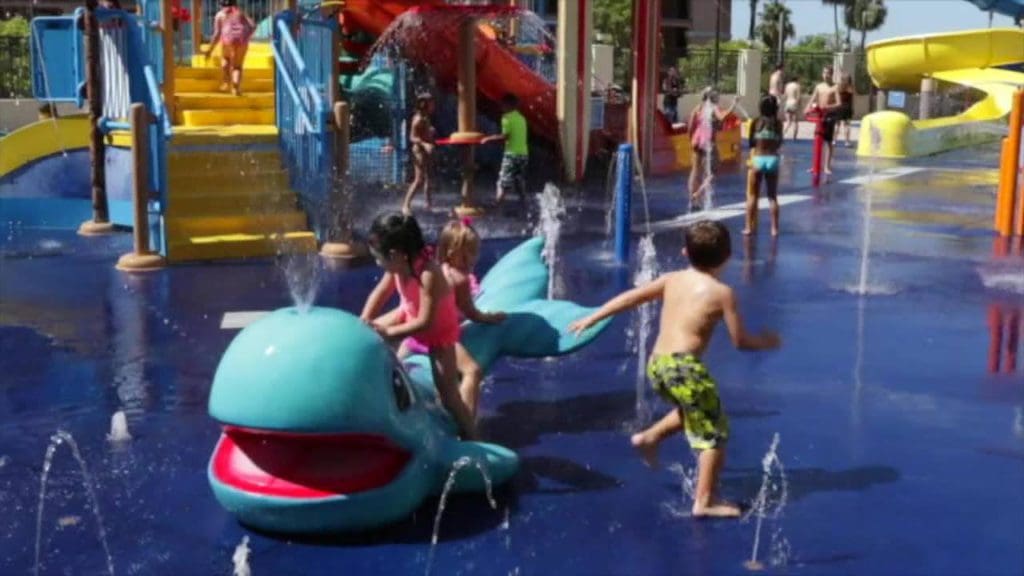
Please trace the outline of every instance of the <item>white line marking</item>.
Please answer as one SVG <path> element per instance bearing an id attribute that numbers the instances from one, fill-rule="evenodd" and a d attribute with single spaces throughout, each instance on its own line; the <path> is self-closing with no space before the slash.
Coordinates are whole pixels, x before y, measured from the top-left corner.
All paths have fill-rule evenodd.
<path id="1" fill-rule="evenodd" d="M 224 313 L 221 323 L 220 328 L 226 330 L 232 330 L 241 329 L 271 313 L 270 311 L 238 311 L 234 312 L 228 312 Z"/>
<path id="2" fill-rule="evenodd" d="M 690 223 L 702 220 L 723 220 L 745 215 L 745 202 L 738 202 L 709 210 L 682 215 L 673 219 L 651 223 L 650 228 L 651 233 L 657 233 L 682 227 Z M 811 199 L 810 195 L 784 194 L 777 197 L 780 206 L 798 203 Z M 763 211 L 768 209 L 770 205 L 766 197 L 759 200 L 759 209 Z M 646 227 L 642 224 L 633 226 L 635 232 L 646 232 Z"/>
<path id="3" fill-rule="evenodd" d="M 853 185 L 863 185 L 875 181 L 883 181 L 897 178 L 926 170 L 924 168 L 916 167 L 892 167 L 873 174 L 867 174 L 843 180 L 839 182 L 840 184 Z"/>

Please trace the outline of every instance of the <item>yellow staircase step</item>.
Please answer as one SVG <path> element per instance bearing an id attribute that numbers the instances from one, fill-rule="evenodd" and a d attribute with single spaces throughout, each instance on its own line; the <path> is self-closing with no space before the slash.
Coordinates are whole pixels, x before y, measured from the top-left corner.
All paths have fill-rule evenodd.
<path id="1" fill-rule="evenodd" d="M 168 251 L 169 260 L 173 262 L 204 260 L 243 258 L 272 256 L 289 253 L 307 253 L 317 250 L 317 243 L 313 232 L 302 231 L 279 234 L 247 234 L 243 233 L 188 237 L 173 239 L 169 242 Z"/>
<path id="2" fill-rule="evenodd" d="M 274 67 L 274 63 L 273 56 L 269 54 L 255 54 L 250 52 L 246 54 L 243 64 L 243 70 L 264 70 L 271 71 Z M 190 64 L 194 68 L 201 68 L 220 69 L 222 60 L 220 56 L 214 55 L 208 58 L 201 54 L 191 56 Z"/>
<path id="3" fill-rule="evenodd" d="M 281 159 L 281 153 L 277 150 L 262 147 L 251 150 L 218 151 L 204 150 L 190 151 L 186 149 L 176 150 L 173 146 L 177 138 L 176 134 L 172 140 L 171 152 L 168 156 L 168 173 L 170 177 L 182 176 L 186 177 L 210 171 L 227 173 L 235 177 L 244 176 L 248 174 L 260 174 L 283 171 L 285 167 Z"/>
<path id="4" fill-rule="evenodd" d="M 295 211 L 297 204 L 297 197 L 287 189 L 287 179 L 285 179 L 283 188 L 258 192 L 222 194 L 211 193 L 200 195 L 175 196 L 168 201 L 167 218 L 176 219 L 199 214 L 207 216 L 221 216 L 235 214 L 257 217 L 263 214 Z"/>
<path id="5" fill-rule="evenodd" d="M 255 41 L 249 43 L 247 54 L 272 55 L 272 50 L 270 42 L 265 42 Z M 221 54 L 221 46 L 218 44 L 213 50 L 212 55 L 216 56 Z M 209 43 L 202 43 L 200 46 L 200 52 L 203 53 L 209 48 Z"/>
<path id="6" fill-rule="evenodd" d="M 172 151 L 179 146 L 236 145 L 277 144 L 278 140 L 278 132 L 275 125 L 253 124 L 239 124 L 230 126 L 174 126 L 171 147 Z"/>
<path id="7" fill-rule="evenodd" d="M 199 174 L 194 176 L 173 172 L 168 178 L 169 186 L 173 193 L 172 197 L 175 201 L 188 198 L 233 197 L 239 199 L 239 207 L 252 207 L 272 195 L 286 192 L 291 193 L 288 175 L 285 170 L 271 171 L 267 170 L 258 172 L 246 172 L 243 178 L 236 173 L 226 171 L 222 172 Z"/>
<path id="8" fill-rule="evenodd" d="M 221 80 L 217 77 L 213 78 L 183 78 L 175 80 L 175 91 L 183 93 L 216 93 L 220 92 Z M 274 82 L 272 78 L 251 78 L 243 75 L 242 86 L 243 93 L 265 93 L 274 91 Z M 229 92 L 222 92 L 228 95 Z"/>
<path id="9" fill-rule="evenodd" d="M 301 231 L 307 229 L 307 217 L 305 213 L 298 210 L 268 213 L 186 216 L 166 219 L 168 237 L 181 237 L 210 236 L 228 234 L 268 234 Z M 168 203 L 173 205 L 173 197 Z"/>
<path id="10" fill-rule="evenodd" d="M 187 126 L 215 126 L 241 124 L 260 124 L 273 125 L 275 121 L 275 112 L 272 108 L 268 110 L 188 110 L 181 113 L 182 123 Z"/>
<path id="11" fill-rule="evenodd" d="M 179 81 L 187 79 L 210 80 L 215 80 L 219 82 L 223 78 L 223 73 L 219 67 L 186 67 L 180 66 L 175 68 L 175 79 Z M 273 70 L 267 69 L 247 69 L 243 71 L 243 80 L 252 79 L 273 80 L 274 74 Z"/>
<path id="12" fill-rule="evenodd" d="M 227 93 L 211 93 L 207 92 L 193 93 L 183 93 L 179 91 L 175 96 L 178 110 L 227 109 L 272 109 L 274 105 L 274 94 L 270 92 L 252 92 L 238 96 Z"/>

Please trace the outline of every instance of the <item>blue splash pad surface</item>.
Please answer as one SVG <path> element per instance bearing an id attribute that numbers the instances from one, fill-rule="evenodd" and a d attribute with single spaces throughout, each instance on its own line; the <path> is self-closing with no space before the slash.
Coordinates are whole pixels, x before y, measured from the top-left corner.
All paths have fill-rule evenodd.
<path id="1" fill-rule="evenodd" d="M 779 519 L 765 522 L 758 558 L 768 564 L 774 535 L 790 544 L 785 566 L 768 566 L 768 571 L 807 574 L 1020 574 L 1024 565 L 1024 366 L 1009 374 L 989 374 L 989 313 L 1024 311 L 1024 298 L 1014 274 L 1024 274 L 1024 257 L 992 257 L 990 169 L 973 166 L 965 154 L 914 164 L 926 170 L 877 183 L 872 222 L 871 282 L 896 292 L 861 298 L 842 289 L 858 281 L 863 193 L 860 188 L 836 183 L 816 194 L 805 188 L 808 147 L 797 145 L 791 153 L 797 164 L 784 167 L 782 192 L 814 196 L 783 209 L 783 236 L 773 246 L 764 215 L 757 243 L 744 245 L 740 219 L 730 219 L 735 254 L 724 278 L 736 287 L 748 327 L 781 330 L 785 347 L 774 353 L 739 354 L 719 330 L 706 357 L 733 425 L 722 489 L 728 497 L 750 502 L 762 483 L 761 459 L 777 432 L 790 500 Z M 281 270 L 269 261 L 178 267 L 142 277 L 125 276 L 111 266 L 131 238 L 83 239 L 70 233 L 11 228 L 0 246 L 0 573 L 26 573 L 32 570 L 41 462 L 51 434 L 60 427 L 76 437 L 94 480 L 115 566 L 120 574 L 231 573 L 231 553 L 244 535 L 249 535 L 255 574 L 423 574 L 437 501 L 429 501 L 406 523 L 370 535 L 287 540 L 248 531 L 216 505 L 204 474 L 219 428 L 205 413 L 209 385 L 220 356 L 236 332 L 219 328 L 225 311 L 268 310 L 291 304 Z M 627 442 L 632 430 L 668 409 L 643 382 L 638 400 L 636 351 L 627 338 L 637 316 L 624 314 L 590 348 L 557 361 L 500 361 L 484 387 L 481 427 L 486 438 L 519 451 L 524 468 L 512 485 L 498 492 L 496 512 L 478 495 L 452 497 L 442 523 L 432 574 L 741 574 L 752 552 L 754 523 L 693 521 L 675 465 L 694 466 L 683 438 L 664 443 L 660 471 L 646 469 Z M 63 447 L 54 460 L 43 523 L 43 573 L 102 574 L 105 564 L 77 466 Z M 556 290 L 585 304 L 597 304 L 631 282 L 632 272 L 610 265 L 599 190 L 571 208 Z M 379 274 L 374 268 L 325 268 L 318 303 L 357 312 Z M 679 211 L 681 182 L 651 182 L 653 220 L 669 219 Z M 655 236 L 661 269 L 681 266 L 679 234 L 670 231 Z M 105 441 L 111 413 L 126 410 L 134 441 L 118 448 Z M 718 204 L 740 202 L 743 183 L 735 173 L 719 179 Z M 511 238 L 486 241 L 481 272 L 520 240 Z M 866 173 L 840 149 L 836 180 Z M 963 158 L 964 171 L 947 171 Z"/>

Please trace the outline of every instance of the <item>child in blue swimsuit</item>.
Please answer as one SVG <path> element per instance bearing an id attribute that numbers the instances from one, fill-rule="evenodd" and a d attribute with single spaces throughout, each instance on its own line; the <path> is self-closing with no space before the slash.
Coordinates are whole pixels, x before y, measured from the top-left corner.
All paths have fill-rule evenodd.
<path id="1" fill-rule="evenodd" d="M 756 233 L 757 225 L 759 191 L 763 180 L 766 186 L 766 194 L 770 202 L 771 216 L 771 235 L 777 237 L 779 229 L 779 206 L 777 200 L 779 161 L 779 152 L 783 139 L 783 126 L 778 117 L 778 102 L 774 97 L 767 95 L 760 100 L 760 116 L 750 125 L 749 140 L 752 151 L 749 165 L 746 210 L 746 226 L 742 234 L 749 235 Z"/>

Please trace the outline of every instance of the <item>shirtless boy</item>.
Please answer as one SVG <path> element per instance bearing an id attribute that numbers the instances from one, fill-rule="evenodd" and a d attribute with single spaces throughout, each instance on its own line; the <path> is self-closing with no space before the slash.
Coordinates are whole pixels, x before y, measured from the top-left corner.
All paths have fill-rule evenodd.
<path id="1" fill-rule="evenodd" d="M 826 66 L 822 73 L 822 81 L 816 85 L 805 110 L 805 115 L 815 108 L 822 117 L 822 124 L 823 138 L 826 144 L 826 153 L 824 161 L 824 174 L 831 174 L 832 162 L 834 151 L 833 144 L 836 124 L 839 118 L 839 110 L 841 103 L 838 91 L 833 78 L 834 71 L 832 66 Z"/>
<path id="2" fill-rule="evenodd" d="M 416 111 L 413 117 L 410 128 L 410 137 L 411 149 L 414 171 L 414 178 L 408 190 L 403 203 L 402 212 L 407 215 L 412 215 L 412 202 L 418 190 L 423 189 L 427 209 L 431 209 L 431 200 L 430 179 L 433 163 L 433 156 L 435 145 L 435 131 L 432 125 L 430 117 L 434 110 L 434 103 L 432 95 L 428 93 L 422 93 L 417 96 Z"/>
<path id="3" fill-rule="evenodd" d="M 655 390 L 676 408 L 651 427 L 631 437 L 631 442 L 650 466 L 656 465 L 658 444 L 671 435 L 684 429 L 691 447 L 698 452 L 698 480 L 692 512 L 694 516 L 738 517 L 741 509 L 718 498 L 719 475 L 725 460 L 725 444 L 729 434 L 728 422 L 720 401 L 716 384 L 701 360 L 716 325 L 723 318 L 733 343 L 740 350 L 776 349 L 781 341 L 777 334 L 769 332 L 754 336 L 744 329 L 733 290 L 718 279 L 731 255 L 731 242 L 728 229 L 717 221 L 701 221 L 686 229 L 684 255 L 688 256 L 692 267 L 663 275 L 650 283 L 618 295 L 592 314 L 570 325 L 570 330 L 578 334 L 605 318 L 653 300 L 663 300 L 658 337 L 647 366 L 647 373 Z"/>

